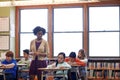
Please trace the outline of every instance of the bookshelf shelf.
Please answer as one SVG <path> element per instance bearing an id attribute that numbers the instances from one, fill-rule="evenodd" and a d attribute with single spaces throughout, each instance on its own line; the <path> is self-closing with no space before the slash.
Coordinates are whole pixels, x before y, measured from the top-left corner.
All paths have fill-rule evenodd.
<path id="1" fill-rule="evenodd" d="M 88 59 L 88 61 L 87 74 L 88 80 L 120 80 L 120 59 L 100 59 L 96 58 L 98 59 Z"/>

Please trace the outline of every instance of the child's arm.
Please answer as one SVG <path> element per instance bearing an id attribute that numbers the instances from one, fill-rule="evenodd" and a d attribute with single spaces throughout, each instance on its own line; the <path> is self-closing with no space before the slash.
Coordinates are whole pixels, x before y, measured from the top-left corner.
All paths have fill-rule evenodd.
<path id="1" fill-rule="evenodd" d="M 82 66 L 86 66 L 86 63 L 81 61 L 77 58 L 76 59 L 76 64 Z"/>
<path id="2" fill-rule="evenodd" d="M 52 64 L 47 66 L 47 68 L 55 68 L 56 66 L 55 67 L 56 63 L 54 63 Z"/>
<path id="3" fill-rule="evenodd" d="M 3 67 L 8 68 L 12 68 L 16 65 L 13 63 L 9 64 L 2 64 Z"/>
<path id="4" fill-rule="evenodd" d="M 66 63 L 62 66 L 65 68 L 71 68 L 71 65 L 66 62 L 63 63 Z"/>

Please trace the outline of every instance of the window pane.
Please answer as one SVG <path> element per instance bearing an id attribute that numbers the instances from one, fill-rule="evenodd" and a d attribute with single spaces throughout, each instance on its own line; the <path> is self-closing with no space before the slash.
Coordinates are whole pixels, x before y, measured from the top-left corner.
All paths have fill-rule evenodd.
<path id="1" fill-rule="evenodd" d="M 79 49 L 81 49 L 83 44 L 82 43 L 82 33 L 54 33 L 54 56 L 57 56 L 59 52 L 65 52 L 67 57 L 71 51 L 75 51 L 77 53 Z"/>
<path id="2" fill-rule="evenodd" d="M 89 17 L 89 21 L 90 25 L 89 23 L 90 29 L 90 31 L 99 31 L 103 30 L 101 31 L 106 30 L 119 30 L 119 17 L 120 19 L 119 14 L 119 7 L 90 7 L 89 10 L 89 15 L 90 13 Z"/>
<path id="3" fill-rule="evenodd" d="M 30 41 L 36 37 L 37 36 L 34 36 L 32 32 L 33 32 L 34 27 L 39 26 L 43 27 L 47 30 L 45 31 L 48 31 L 48 10 L 46 9 L 23 9 L 25 10 L 20 10 L 20 19 L 21 17 L 20 22 L 20 56 L 24 55 L 23 54 L 22 52 L 24 52 L 22 50 L 27 48 L 28 50 L 30 47 Z M 45 36 L 45 39 L 47 39 L 47 33 Z M 32 33 L 27 33 L 27 32 L 31 32 Z M 23 32 L 25 33 L 22 33 Z"/>
<path id="4" fill-rule="evenodd" d="M 117 57 L 120 56 L 119 53 L 119 33 L 117 32 L 100 32 L 102 33 L 96 32 L 98 33 L 90 33 L 89 37 L 90 35 L 89 42 L 89 56 L 92 57 L 96 57 L 94 56 L 101 57 L 99 56 L 106 57 L 104 56 L 109 57 L 115 57 L 113 56 Z"/>
<path id="5" fill-rule="evenodd" d="M 20 19 L 21 25 L 21 32 L 33 32 L 31 31 L 35 28 L 33 27 L 39 26 L 44 27 L 46 30 L 47 32 L 48 30 L 47 26 L 48 28 L 48 21 L 47 23 L 48 19 L 48 10 L 46 9 L 25 9 L 20 11 L 21 15 L 21 21 Z"/>
<path id="6" fill-rule="evenodd" d="M 83 29 L 83 13 L 82 8 L 55 8 L 54 11 L 54 32 L 55 32 L 59 31 L 57 32 L 61 31 L 59 32 L 70 31 L 82 31 Z"/>
<path id="7" fill-rule="evenodd" d="M 33 33 L 29 34 L 22 34 L 21 32 L 20 37 L 20 56 L 23 56 L 23 50 L 26 49 L 30 49 L 30 44 L 31 40 L 35 39 L 36 37 Z M 43 39 L 47 40 L 47 35 L 46 33 L 43 37 Z"/>

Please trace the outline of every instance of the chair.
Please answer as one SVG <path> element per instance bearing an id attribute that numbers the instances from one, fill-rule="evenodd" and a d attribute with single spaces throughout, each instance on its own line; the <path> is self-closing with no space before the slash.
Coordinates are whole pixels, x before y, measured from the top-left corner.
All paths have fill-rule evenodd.
<path id="1" fill-rule="evenodd" d="M 72 76 L 75 75 L 74 77 L 75 77 L 76 75 L 76 80 L 78 80 L 80 79 L 79 75 L 80 77 L 79 68 L 78 66 L 71 66 L 73 67 L 69 70 L 68 71 L 68 80 L 72 80 Z M 74 79 L 74 80 L 75 80 L 75 79 Z"/>
<path id="2" fill-rule="evenodd" d="M 3 76 L 3 79 L 6 80 L 5 76 L 5 72 L 4 74 L 3 69 L 0 69 L 0 75 Z"/>

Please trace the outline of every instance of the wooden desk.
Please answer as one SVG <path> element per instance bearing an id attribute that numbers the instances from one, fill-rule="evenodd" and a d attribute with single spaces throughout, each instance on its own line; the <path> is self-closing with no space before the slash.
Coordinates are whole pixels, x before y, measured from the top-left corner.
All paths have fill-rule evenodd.
<path id="1" fill-rule="evenodd" d="M 19 77 L 21 74 L 21 73 L 25 72 L 23 73 L 29 73 L 29 68 L 26 68 L 27 64 L 17 63 L 18 68 L 18 72 L 17 76 Z M 29 77 L 28 76 L 28 78 L 29 78 Z"/>
<path id="2" fill-rule="evenodd" d="M 43 80 L 43 77 L 48 75 L 43 75 L 45 74 L 43 73 L 48 72 L 47 74 L 50 72 L 52 74 L 48 74 L 51 75 L 56 76 L 60 76 L 61 78 L 61 75 L 64 79 L 65 80 L 65 76 L 64 72 L 65 70 L 69 70 L 69 68 L 39 68 L 37 69 L 42 71 L 42 75 L 41 80 Z M 63 71 L 63 74 L 57 75 L 54 74 L 55 71 Z"/>
<path id="3" fill-rule="evenodd" d="M 18 68 L 20 65 L 20 67 L 23 66 L 27 66 L 27 64 L 23 64 L 17 63 Z"/>
<path id="4" fill-rule="evenodd" d="M 26 66 L 28 65 L 26 64 L 17 64 L 18 68 L 18 72 L 22 72 L 20 71 L 25 72 L 29 72 L 29 69 L 25 69 L 25 70 L 22 68 Z M 22 71 L 21 69 L 22 69 L 23 69 Z"/>

